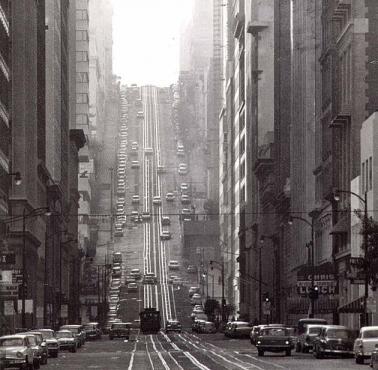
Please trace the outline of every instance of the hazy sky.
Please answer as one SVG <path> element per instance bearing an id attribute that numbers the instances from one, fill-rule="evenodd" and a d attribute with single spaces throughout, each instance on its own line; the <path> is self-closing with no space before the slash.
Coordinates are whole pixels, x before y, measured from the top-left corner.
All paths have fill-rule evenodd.
<path id="1" fill-rule="evenodd" d="M 149 84 L 160 86 L 167 86 L 177 81 L 179 62 L 179 42 L 180 30 L 190 17 L 193 0 L 113 0 L 114 13 L 113 18 L 113 53 L 114 73 L 122 77 L 122 83 L 137 83 L 138 85 Z"/>

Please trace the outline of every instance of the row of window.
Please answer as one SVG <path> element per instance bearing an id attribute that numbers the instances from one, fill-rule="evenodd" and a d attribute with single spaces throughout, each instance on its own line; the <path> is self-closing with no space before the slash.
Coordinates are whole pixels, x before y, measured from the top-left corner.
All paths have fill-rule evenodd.
<path id="1" fill-rule="evenodd" d="M 76 33 L 76 41 L 87 41 L 89 40 L 88 31 L 84 30 L 77 30 Z"/>

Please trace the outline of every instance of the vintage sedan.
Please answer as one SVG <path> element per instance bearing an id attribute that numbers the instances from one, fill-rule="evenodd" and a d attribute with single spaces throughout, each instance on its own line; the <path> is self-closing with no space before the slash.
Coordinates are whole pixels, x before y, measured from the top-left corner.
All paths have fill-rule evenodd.
<path id="1" fill-rule="evenodd" d="M 69 350 L 69 351 L 74 353 L 77 351 L 78 345 L 78 339 L 71 330 L 60 330 L 56 332 L 56 337 L 58 341 L 60 350 Z"/>
<path id="2" fill-rule="evenodd" d="M 37 331 L 41 333 L 47 345 L 48 351 L 49 356 L 54 358 L 58 357 L 59 349 L 59 345 L 57 339 L 56 339 L 54 330 L 50 329 L 38 329 Z"/>
<path id="3" fill-rule="evenodd" d="M 71 331 L 74 335 L 74 336 L 78 338 L 78 346 L 80 347 L 85 344 L 86 337 L 85 334 L 84 328 L 82 325 L 74 324 L 70 324 L 68 325 L 64 325 L 60 327 L 60 330 L 67 330 Z"/>
<path id="4" fill-rule="evenodd" d="M 353 331 L 345 326 L 337 325 L 324 325 L 321 330 L 318 336 L 314 339 L 313 346 L 313 353 L 315 357 L 319 359 L 328 356 L 354 356 L 353 348 L 355 336 Z"/>
<path id="5" fill-rule="evenodd" d="M 181 323 L 177 320 L 170 320 L 170 319 L 166 321 L 165 327 L 165 331 L 166 333 L 173 332 L 177 332 L 181 333 L 182 327 Z"/>
<path id="6" fill-rule="evenodd" d="M 264 356 L 264 352 L 285 352 L 285 356 L 291 356 L 292 345 L 290 329 L 280 326 L 274 327 L 268 326 L 261 328 L 258 336 L 256 340 L 256 347 L 258 351 L 258 356 Z"/>
<path id="7" fill-rule="evenodd" d="M 378 344 L 376 344 L 374 350 L 372 351 L 370 363 L 370 367 L 374 370 L 378 370 Z"/>
<path id="8" fill-rule="evenodd" d="M 30 369 L 39 368 L 40 363 L 35 348 L 36 344 L 36 340 L 33 335 L 25 334 L 18 334 L 14 335 L 9 335 L 0 337 L 0 348 L 3 354 L 3 365 L 7 368 L 18 368 L 22 369 L 25 368 Z"/>
<path id="9" fill-rule="evenodd" d="M 36 349 L 37 347 L 37 351 L 39 358 L 41 364 L 47 364 L 49 355 L 48 350 L 47 344 L 43 337 L 42 333 L 33 330 L 24 334 L 31 334 L 35 336 L 37 344 Z"/>
<path id="10" fill-rule="evenodd" d="M 101 331 L 100 326 L 98 322 L 90 322 L 86 324 L 84 324 L 84 330 L 86 335 L 86 339 L 90 340 L 91 339 L 101 339 Z"/>
<path id="11" fill-rule="evenodd" d="M 109 339 L 112 340 L 115 338 L 124 338 L 129 339 L 130 334 L 130 330 L 132 327 L 132 323 L 124 322 L 118 322 L 112 324 L 109 331 Z"/>
<path id="12" fill-rule="evenodd" d="M 369 326 L 360 328 L 359 334 L 357 338 L 354 343 L 354 351 L 355 359 L 357 364 L 363 364 L 365 359 L 369 359 L 370 358 L 375 347 L 378 343 L 378 326 Z"/>
<path id="13" fill-rule="evenodd" d="M 232 321 L 228 328 L 228 337 L 235 338 L 249 338 L 252 327 L 248 322 L 240 321 L 234 321 L 233 323 Z"/>

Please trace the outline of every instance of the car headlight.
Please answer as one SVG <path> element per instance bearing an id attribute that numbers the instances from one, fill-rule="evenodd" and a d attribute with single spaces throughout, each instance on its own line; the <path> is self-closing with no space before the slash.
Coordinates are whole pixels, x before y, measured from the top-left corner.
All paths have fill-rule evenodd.
<path id="1" fill-rule="evenodd" d="M 257 344 L 261 344 L 261 341 L 257 341 Z"/>
<path id="2" fill-rule="evenodd" d="M 291 343 L 289 341 L 285 341 L 285 344 L 288 345 Z"/>
<path id="3" fill-rule="evenodd" d="M 16 355 L 18 358 L 23 358 L 24 356 L 25 355 L 21 352 L 17 352 Z"/>

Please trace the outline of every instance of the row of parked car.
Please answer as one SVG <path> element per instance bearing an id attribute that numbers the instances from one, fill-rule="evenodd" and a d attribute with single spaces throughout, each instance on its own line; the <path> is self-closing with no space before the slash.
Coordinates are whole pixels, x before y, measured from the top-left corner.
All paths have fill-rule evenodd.
<path id="1" fill-rule="evenodd" d="M 21 331 L 15 334 L 6 335 L 0 337 L 0 369 L 12 368 L 27 369 L 31 370 L 40 368 L 40 366 L 48 363 L 48 358 L 57 358 L 60 351 L 67 350 L 71 352 L 76 352 L 78 348 L 85 344 L 86 340 L 101 338 L 101 331 L 98 323 L 94 322 L 83 325 L 62 325 L 58 332 L 51 329 L 34 329 L 30 331 Z"/>

